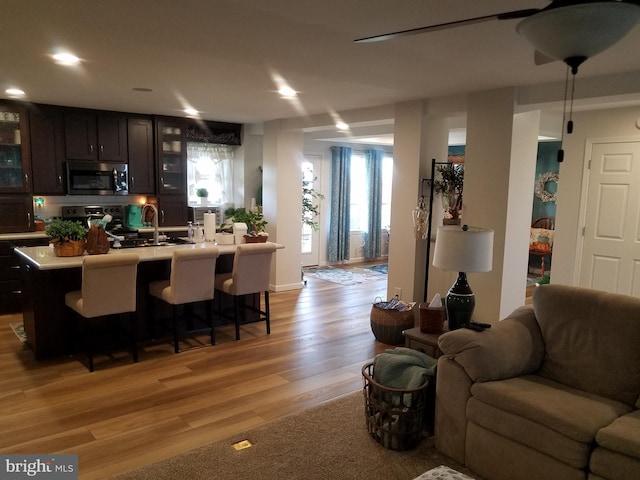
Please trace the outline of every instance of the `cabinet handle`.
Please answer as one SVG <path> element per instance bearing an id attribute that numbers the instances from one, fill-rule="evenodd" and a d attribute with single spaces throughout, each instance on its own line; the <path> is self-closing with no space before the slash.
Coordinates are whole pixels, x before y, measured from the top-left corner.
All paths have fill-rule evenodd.
<path id="1" fill-rule="evenodd" d="M 100 145 L 100 154 L 103 154 L 104 152 L 104 146 L 102 145 Z"/>
<path id="2" fill-rule="evenodd" d="M 29 188 L 29 176 L 28 174 L 24 174 L 25 183 L 25 187 L 28 188 Z"/>
<path id="3" fill-rule="evenodd" d="M 135 185 L 135 177 L 133 176 L 130 177 L 131 183 L 131 184 L 132 189 Z"/>
<path id="4" fill-rule="evenodd" d="M 161 211 L 161 220 L 162 218 L 161 223 L 164 224 L 165 222 L 165 213 L 163 209 Z"/>
<path id="5" fill-rule="evenodd" d="M 160 177 L 160 183 L 162 189 L 164 186 L 164 177 Z"/>
<path id="6" fill-rule="evenodd" d="M 28 227 L 31 227 L 31 215 L 28 211 L 27 216 L 27 221 L 28 223 L 27 222 Z"/>
<path id="7" fill-rule="evenodd" d="M 15 290 L 10 293 L 12 294 L 16 294 L 21 295 L 22 293 L 22 291 L 20 290 Z"/>
<path id="8" fill-rule="evenodd" d="M 93 154 L 94 152 L 94 147 L 91 143 L 89 146 L 90 150 L 90 153 Z"/>
<path id="9" fill-rule="evenodd" d="M 62 179 L 62 175 L 58 175 L 58 186 L 61 187 L 63 186 Z"/>
<path id="10" fill-rule="evenodd" d="M 14 265 L 10 266 L 10 269 L 19 270 L 21 268 L 20 265 Z"/>

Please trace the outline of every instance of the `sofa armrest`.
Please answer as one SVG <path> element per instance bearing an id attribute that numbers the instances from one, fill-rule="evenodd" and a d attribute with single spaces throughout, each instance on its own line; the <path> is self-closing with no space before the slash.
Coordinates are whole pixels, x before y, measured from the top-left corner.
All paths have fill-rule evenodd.
<path id="1" fill-rule="evenodd" d="M 447 358 L 459 363 L 473 382 L 483 382 L 504 379 L 535 372 L 540 368 L 544 355 L 544 342 L 531 305 L 527 305 L 517 309 L 508 317 L 482 332 L 478 332 L 464 328 L 443 334 L 439 339 L 439 348 Z"/>

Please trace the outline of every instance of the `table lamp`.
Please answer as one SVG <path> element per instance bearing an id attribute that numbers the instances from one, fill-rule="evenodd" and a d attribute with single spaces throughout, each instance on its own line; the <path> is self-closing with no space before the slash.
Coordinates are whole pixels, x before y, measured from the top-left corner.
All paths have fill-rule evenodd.
<path id="1" fill-rule="evenodd" d="M 459 272 L 456 280 L 448 292 L 446 298 L 446 307 L 450 330 L 457 329 L 470 322 L 475 306 L 475 297 L 468 284 L 466 272 L 489 272 L 492 268 L 493 241 L 494 231 L 489 229 L 464 225 L 462 226 L 444 226 L 438 228 L 435 243 L 433 265 L 441 269 Z"/>

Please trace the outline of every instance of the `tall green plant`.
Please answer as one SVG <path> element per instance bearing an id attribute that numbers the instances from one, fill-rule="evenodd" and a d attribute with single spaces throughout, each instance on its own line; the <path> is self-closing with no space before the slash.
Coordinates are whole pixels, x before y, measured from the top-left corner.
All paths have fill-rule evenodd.
<path id="1" fill-rule="evenodd" d="M 302 180 L 302 223 L 309 226 L 315 231 L 319 230 L 319 223 L 315 220 L 319 213 L 319 206 L 313 202 L 316 200 L 323 200 L 324 196 L 313 189 L 313 184 L 316 178 L 312 180 Z"/>

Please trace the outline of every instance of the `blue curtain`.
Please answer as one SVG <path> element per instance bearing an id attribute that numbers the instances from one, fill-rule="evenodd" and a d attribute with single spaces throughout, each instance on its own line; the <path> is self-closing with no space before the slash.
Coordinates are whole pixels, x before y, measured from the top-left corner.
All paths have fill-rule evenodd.
<path id="1" fill-rule="evenodd" d="M 369 216 L 368 221 L 368 233 L 365 238 L 364 253 L 365 259 L 374 259 L 379 257 L 381 253 L 381 220 L 382 198 L 382 167 L 384 150 L 365 150 L 368 193 Z"/>
<path id="2" fill-rule="evenodd" d="M 334 146 L 330 148 L 332 152 L 331 197 L 331 207 L 330 228 L 328 246 L 328 256 L 330 262 L 337 262 L 350 259 L 349 246 L 350 222 L 350 214 L 351 148 L 347 147 L 342 147 Z"/>

